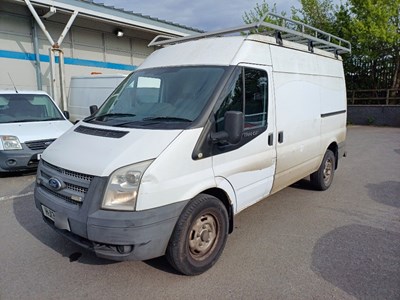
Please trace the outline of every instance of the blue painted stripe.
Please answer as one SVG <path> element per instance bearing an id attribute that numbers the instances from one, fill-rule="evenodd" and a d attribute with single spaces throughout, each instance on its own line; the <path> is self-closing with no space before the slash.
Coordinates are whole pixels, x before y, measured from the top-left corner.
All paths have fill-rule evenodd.
<path id="1" fill-rule="evenodd" d="M 71 65 L 82 66 L 103 68 L 110 69 L 115 69 L 120 70 L 131 71 L 136 70 L 137 66 L 122 64 L 89 60 L 73 58 L 65 57 L 63 62 L 67 65 Z M 31 53 L 26 53 L 18 52 L 14 51 L 0 50 L 0 58 L 5 58 L 23 60 L 35 61 L 35 54 Z M 50 60 L 49 55 L 39 54 L 39 58 L 41 62 L 49 62 Z M 59 59 L 56 56 L 56 62 L 58 63 Z"/>

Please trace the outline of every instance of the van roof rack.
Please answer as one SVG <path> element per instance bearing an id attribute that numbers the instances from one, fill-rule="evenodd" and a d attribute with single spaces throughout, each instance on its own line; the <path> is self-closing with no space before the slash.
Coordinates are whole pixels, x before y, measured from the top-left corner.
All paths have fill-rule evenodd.
<path id="1" fill-rule="evenodd" d="M 227 29 L 196 34 L 184 37 L 174 37 L 163 35 L 158 35 L 149 43 L 148 47 L 155 46 L 162 46 L 180 43 L 210 37 L 218 37 L 247 32 L 247 36 L 254 33 L 275 36 L 277 44 L 282 45 L 284 40 L 306 45 L 309 51 L 313 52 L 315 48 L 330 52 L 337 55 L 351 52 L 351 46 L 350 42 L 338 37 L 301 22 L 272 13 L 265 13 L 259 21 L 253 23 Z M 264 21 L 267 16 L 277 21 L 276 24 Z"/>

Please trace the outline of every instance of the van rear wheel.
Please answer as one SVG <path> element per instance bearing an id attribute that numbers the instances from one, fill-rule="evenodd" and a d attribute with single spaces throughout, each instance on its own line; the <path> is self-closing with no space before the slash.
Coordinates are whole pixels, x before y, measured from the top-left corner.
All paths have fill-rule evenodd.
<path id="1" fill-rule="evenodd" d="M 212 196 L 204 194 L 200 194 L 190 201 L 179 218 L 172 235 L 166 253 L 166 257 L 170 264 L 178 271 L 186 275 L 198 275 L 210 269 L 216 262 L 222 253 L 226 243 L 228 232 L 228 214 L 226 209 L 222 202 L 216 198 Z"/>
<path id="2" fill-rule="evenodd" d="M 328 189 L 332 183 L 334 175 L 335 169 L 335 162 L 336 162 L 334 154 L 331 150 L 327 150 L 325 154 L 322 162 L 318 170 L 310 175 L 311 182 L 316 189 L 322 191 Z"/>

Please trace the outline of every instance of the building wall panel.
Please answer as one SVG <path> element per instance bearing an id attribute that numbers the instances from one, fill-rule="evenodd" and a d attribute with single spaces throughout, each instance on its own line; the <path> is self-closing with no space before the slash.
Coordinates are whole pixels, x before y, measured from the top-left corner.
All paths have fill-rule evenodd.
<path id="1" fill-rule="evenodd" d="M 97 20 L 88 18 L 78 15 L 63 41 L 60 48 L 64 52 L 65 62 L 65 78 L 67 95 L 71 76 L 86 76 L 94 72 L 105 74 L 128 74 L 144 61 L 146 57 L 153 52 L 154 48 L 148 48 L 147 44 L 154 38 L 155 34 L 148 31 L 122 25 L 124 36 L 120 38 L 116 37 L 114 32 L 118 25 L 108 21 Z M 42 90 L 50 93 L 50 85 L 51 79 L 49 50 L 52 45 L 44 34 L 23 2 L 5 2 L 0 0 L 0 89 L 12 89 L 12 84 L 8 76 L 9 72 L 18 89 L 26 89 L 33 90 L 37 89 L 38 82 L 42 82 Z M 57 10 L 56 14 L 43 21 L 54 42 L 57 42 L 71 15 L 67 12 Z M 58 58 L 56 57 L 57 94 L 60 95 L 59 84 L 59 73 Z M 36 50 L 33 43 L 35 39 L 33 27 L 35 23 L 38 45 Z M 49 8 L 35 8 L 39 15 L 46 13 Z M 37 52 L 40 62 L 37 64 L 35 50 Z M 37 71 L 40 75 L 38 80 Z"/>

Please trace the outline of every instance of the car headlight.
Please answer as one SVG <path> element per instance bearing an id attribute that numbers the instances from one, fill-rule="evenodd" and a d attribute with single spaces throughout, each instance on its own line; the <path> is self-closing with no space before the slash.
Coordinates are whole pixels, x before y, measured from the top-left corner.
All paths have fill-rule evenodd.
<path id="1" fill-rule="evenodd" d="M 21 144 L 18 138 L 19 137 L 13 136 L 2 135 L 1 138 L 1 140 L 3 147 L 4 150 L 21 150 L 22 148 Z"/>
<path id="2" fill-rule="evenodd" d="M 105 209 L 113 210 L 134 211 L 140 183 L 142 176 L 153 160 L 146 161 L 124 167 L 117 170 L 111 174 L 102 203 L 102 208 Z"/>

